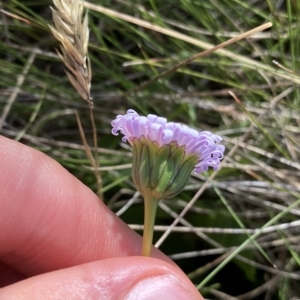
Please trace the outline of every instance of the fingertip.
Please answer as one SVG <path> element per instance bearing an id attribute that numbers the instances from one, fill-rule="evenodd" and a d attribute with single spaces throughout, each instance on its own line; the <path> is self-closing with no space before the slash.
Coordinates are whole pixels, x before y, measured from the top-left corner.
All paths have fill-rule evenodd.
<path id="1" fill-rule="evenodd" d="M 95 194 L 55 161 L 46 155 L 25 145 L 0 136 L 0 228 L 0 258 L 6 265 L 27 277 L 96 260 L 122 256 L 139 255 L 141 247 L 141 237 L 131 229 L 99 200 Z M 154 248 L 153 256 L 171 262 L 164 254 Z"/>

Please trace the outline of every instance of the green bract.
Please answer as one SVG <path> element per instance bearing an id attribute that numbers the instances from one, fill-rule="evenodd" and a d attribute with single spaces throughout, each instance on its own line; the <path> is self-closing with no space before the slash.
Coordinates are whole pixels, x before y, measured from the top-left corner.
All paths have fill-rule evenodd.
<path id="1" fill-rule="evenodd" d="M 176 142 L 172 142 L 168 144 L 161 146 L 155 141 L 151 141 L 143 136 L 139 138 L 134 138 L 130 140 L 133 150 L 133 159 L 132 174 L 133 180 L 137 188 L 142 195 L 145 196 L 157 199 L 170 198 L 179 193 L 184 187 L 199 158 L 197 154 L 186 155 L 184 146 L 178 146 Z"/>

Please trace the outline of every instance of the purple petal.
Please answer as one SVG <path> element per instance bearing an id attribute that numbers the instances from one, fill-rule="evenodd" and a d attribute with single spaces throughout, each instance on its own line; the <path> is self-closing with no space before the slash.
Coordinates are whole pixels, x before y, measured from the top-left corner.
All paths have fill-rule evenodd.
<path id="1" fill-rule="evenodd" d="M 166 118 L 155 116 L 157 115 L 150 114 L 146 117 L 140 116 L 133 110 L 129 109 L 126 115 L 119 115 L 111 123 L 112 127 L 112 134 L 117 135 L 120 133 L 125 136 L 121 140 L 125 142 L 134 138 L 139 138 L 143 136 L 152 141 L 156 141 L 161 146 L 172 142 L 176 142 L 178 146 L 184 146 L 187 155 L 196 154 L 199 156 L 199 160 L 194 169 L 196 173 L 207 171 L 210 166 L 215 170 L 217 170 L 219 166 L 225 150 L 224 146 L 218 143 L 222 141 L 221 137 L 208 131 L 198 132 L 195 130 L 179 123 L 171 122 L 167 122 Z"/>

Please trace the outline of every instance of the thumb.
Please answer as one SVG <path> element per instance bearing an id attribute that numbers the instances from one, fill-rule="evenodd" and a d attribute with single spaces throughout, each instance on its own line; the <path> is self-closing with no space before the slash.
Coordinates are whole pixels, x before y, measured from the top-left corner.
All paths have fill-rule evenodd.
<path id="1" fill-rule="evenodd" d="M 0 290 L 0 299 L 5 300 L 27 300 L 52 299 L 59 300 L 63 299 L 116 300 L 161 300 L 159 299 L 186 300 L 193 299 L 204 300 L 194 286 L 184 274 L 181 270 L 163 261 L 154 258 L 136 257 L 120 257 L 93 262 L 32 277 L 6 287 Z"/>

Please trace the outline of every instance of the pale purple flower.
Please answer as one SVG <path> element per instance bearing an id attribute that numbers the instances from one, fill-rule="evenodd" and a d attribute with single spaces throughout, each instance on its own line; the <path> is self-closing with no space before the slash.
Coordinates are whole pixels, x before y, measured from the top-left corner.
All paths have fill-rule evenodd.
<path id="1" fill-rule="evenodd" d="M 118 131 L 125 136 L 122 139 L 123 143 L 127 141 L 131 142 L 133 138 L 139 138 L 143 136 L 147 139 L 157 142 L 160 146 L 174 142 L 176 142 L 178 146 L 184 146 L 186 155 L 198 155 L 198 163 L 196 164 L 194 169 L 195 173 L 200 173 L 208 170 L 208 166 L 217 171 L 225 149 L 224 145 L 218 144 L 222 139 L 219 135 L 215 135 L 208 131 L 199 132 L 185 125 L 179 123 L 167 122 L 167 119 L 150 114 L 147 117 L 138 115 L 134 110 L 129 109 L 126 115 L 119 115 L 111 123 L 113 127 L 112 132 L 115 135 L 119 135 Z"/>

